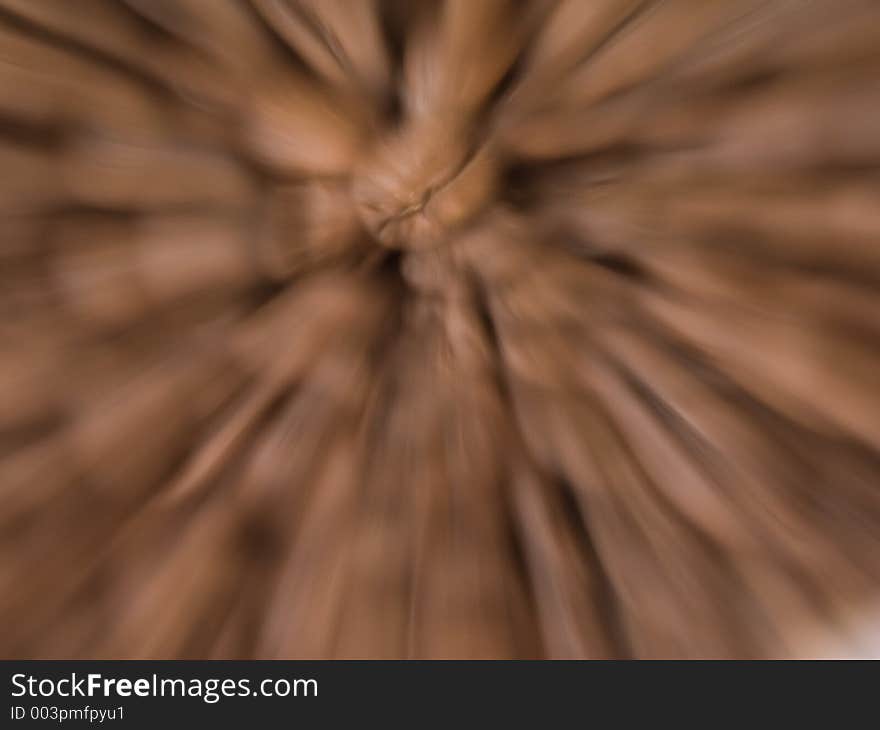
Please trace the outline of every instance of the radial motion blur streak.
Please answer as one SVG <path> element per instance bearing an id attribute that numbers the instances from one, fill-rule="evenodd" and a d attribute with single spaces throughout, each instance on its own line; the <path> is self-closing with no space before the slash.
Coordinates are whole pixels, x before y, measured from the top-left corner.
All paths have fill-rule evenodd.
<path id="1" fill-rule="evenodd" d="M 10 658 L 695 657 L 880 656 L 880 3 L 860 0 L 0 0 L 0 655 Z"/>

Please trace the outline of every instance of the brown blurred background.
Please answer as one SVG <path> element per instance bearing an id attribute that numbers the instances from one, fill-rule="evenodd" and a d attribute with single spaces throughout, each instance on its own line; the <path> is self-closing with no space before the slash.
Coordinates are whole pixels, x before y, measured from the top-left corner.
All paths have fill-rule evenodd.
<path id="1" fill-rule="evenodd" d="M 0 0 L 0 656 L 8 658 L 515 658 L 879 656 L 876 597 L 880 568 L 880 4 L 868 0 Z"/>

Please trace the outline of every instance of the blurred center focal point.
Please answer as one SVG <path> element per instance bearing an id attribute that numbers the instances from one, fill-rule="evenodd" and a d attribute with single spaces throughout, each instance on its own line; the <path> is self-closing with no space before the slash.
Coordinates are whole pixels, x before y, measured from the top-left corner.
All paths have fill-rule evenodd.
<path id="1" fill-rule="evenodd" d="M 400 249 L 424 249 L 440 244 L 455 230 L 467 224 L 490 203 L 495 190 L 496 172 L 490 149 L 484 145 L 467 146 L 461 142 L 465 138 L 453 123 L 433 119 L 415 122 L 380 139 L 361 160 L 355 172 L 352 189 L 358 212 L 364 225 L 383 246 Z"/>

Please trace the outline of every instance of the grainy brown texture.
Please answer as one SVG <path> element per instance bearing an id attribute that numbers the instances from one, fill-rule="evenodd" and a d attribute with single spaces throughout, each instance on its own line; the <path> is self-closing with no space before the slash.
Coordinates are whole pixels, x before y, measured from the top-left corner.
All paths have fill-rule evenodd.
<path id="1" fill-rule="evenodd" d="M 33 658 L 558 657 L 770 657 L 877 652 L 859 627 L 876 612 L 880 563 L 880 4 L 865 0 L 0 0 L 0 656 Z"/>

